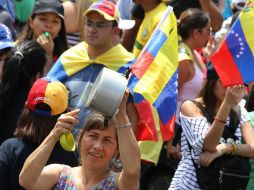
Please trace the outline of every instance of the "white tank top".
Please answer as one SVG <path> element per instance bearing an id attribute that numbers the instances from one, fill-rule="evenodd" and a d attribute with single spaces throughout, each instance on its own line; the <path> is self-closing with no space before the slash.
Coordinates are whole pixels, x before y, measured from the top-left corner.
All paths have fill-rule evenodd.
<path id="1" fill-rule="evenodd" d="M 178 95 L 177 102 L 177 103 L 176 122 L 178 123 L 179 114 L 180 110 L 180 107 L 183 101 L 190 99 L 194 99 L 198 95 L 202 88 L 202 84 L 204 79 L 204 72 L 201 71 L 199 67 L 198 67 L 196 63 L 194 63 L 195 74 L 194 75 L 192 79 L 183 84 L 182 88 L 181 89 L 181 94 Z"/>

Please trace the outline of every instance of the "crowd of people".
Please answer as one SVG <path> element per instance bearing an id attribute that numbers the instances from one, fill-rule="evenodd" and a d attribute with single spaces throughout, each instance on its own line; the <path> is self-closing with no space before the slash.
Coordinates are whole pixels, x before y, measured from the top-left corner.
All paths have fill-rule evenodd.
<path id="1" fill-rule="evenodd" d="M 245 5 L 246 0 L 195 0 L 189 1 L 177 0 L 48 0 L 0 0 L 0 160 L 0 189 L 6 190 L 25 189 L 73 189 L 135 190 L 170 189 L 174 190 L 201 189 L 196 172 L 196 163 L 201 167 L 208 167 L 218 158 L 224 155 L 235 155 L 250 159 L 253 169 L 254 149 L 254 114 L 254 83 L 233 85 L 228 87 L 223 86 L 222 79 L 212 65 L 210 58 L 220 45 Z M 137 141 L 137 133 L 140 121 L 140 116 L 130 90 L 126 89 L 117 111 L 112 117 L 106 117 L 102 114 L 84 106 L 84 95 L 88 96 L 98 76 L 104 67 L 120 73 L 128 78 L 131 66 L 137 59 L 169 6 L 173 6 L 173 11 L 167 19 L 178 31 L 178 88 L 174 137 L 163 142 L 160 138 L 158 142 Z M 64 150 L 60 139 L 65 135 L 72 133 L 75 139 L 74 148 L 69 151 Z M 233 141 L 229 141 L 224 132 L 232 127 L 232 121 L 236 121 Z M 250 173 L 250 179 L 246 189 L 251 190 L 254 185 L 254 174 Z M 158 167 L 166 161 L 170 168 Z"/>

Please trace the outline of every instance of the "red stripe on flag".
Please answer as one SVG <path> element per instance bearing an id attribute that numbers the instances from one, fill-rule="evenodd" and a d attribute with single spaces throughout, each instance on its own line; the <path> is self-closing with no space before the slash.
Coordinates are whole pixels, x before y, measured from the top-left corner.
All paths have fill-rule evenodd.
<path id="1" fill-rule="evenodd" d="M 228 86 L 230 84 L 242 84 L 243 82 L 240 71 L 239 71 L 235 62 L 229 50 L 227 45 L 226 40 L 224 40 L 220 48 L 211 58 L 211 60 L 215 69 L 219 76 L 224 86 Z"/>
<path id="2" fill-rule="evenodd" d="M 135 63 L 131 66 L 131 70 L 133 74 L 135 74 L 136 77 L 140 79 L 148 69 L 151 64 L 152 64 L 154 59 L 153 55 L 149 52 L 148 51 L 144 51 L 141 57 L 140 55 L 139 57 Z"/>
<path id="3" fill-rule="evenodd" d="M 140 140 L 151 140 L 158 141 L 158 136 L 155 123 L 153 118 L 153 114 L 152 109 L 150 103 L 145 100 L 144 100 L 139 103 L 135 104 L 136 107 L 139 113 L 140 121 L 140 123 L 137 132 L 137 139 Z"/>
<path id="4" fill-rule="evenodd" d="M 164 140 L 172 139 L 174 136 L 174 129 L 176 117 L 176 115 L 175 115 L 165 124 L 167 125 L 163 125 L 163 124 L 160 120 L 160 129 L 162 137 L 163 141 Z"/>

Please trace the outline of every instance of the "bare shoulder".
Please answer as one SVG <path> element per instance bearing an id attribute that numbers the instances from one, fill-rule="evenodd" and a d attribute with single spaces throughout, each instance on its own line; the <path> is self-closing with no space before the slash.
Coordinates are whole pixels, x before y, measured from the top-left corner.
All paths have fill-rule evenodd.
<path id="1" fill-rule="evenodd" d="M 190 100 L 186 100 L 188 101 L 184 101 L 181 106 L 181 112 L 184 116 L 191 117 L 198 117 L 203 116 L 200 109 L 199 109 L 195 103 Z"/>

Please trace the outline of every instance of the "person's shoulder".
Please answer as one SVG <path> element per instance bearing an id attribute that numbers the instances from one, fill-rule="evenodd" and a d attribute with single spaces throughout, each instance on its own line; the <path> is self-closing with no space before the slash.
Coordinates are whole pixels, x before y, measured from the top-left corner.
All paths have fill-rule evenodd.
<path id="1" fill-rule="evenodd" d="M 7 147 L 5 148 L 10 147 L 8 148 L 13 147 L 17 147 L 17 145 L 20 145 L 24 143 L 19 139 L 17 138 L 11 138 L 6 140 L 2 143 L 1 147 Z"/>
<path id="2" fill-rule="evenodd" d="M 201 110 L 198 108 L 197 103 L 200 103 L 201 105 L 203 104 L 199 101 L 187 100 L 183 102 L 181 106 L 181 112 L 184 116 L 191 117 L 197 117 L 202 116 Z"/>

